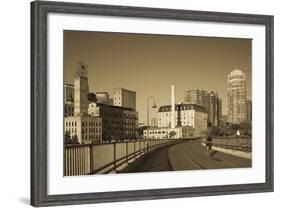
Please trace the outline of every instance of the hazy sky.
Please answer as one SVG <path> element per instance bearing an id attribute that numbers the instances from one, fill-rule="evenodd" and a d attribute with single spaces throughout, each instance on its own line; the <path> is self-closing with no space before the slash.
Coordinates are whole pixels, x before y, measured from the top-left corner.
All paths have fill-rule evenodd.
<path id="1" fill-rule="evenodd" d="M 78 62 L 82 61 L 88 65 L 88 71 L 89 89 L 94 92 L 105 91 L 112 93 L 112 88 L 117 87 L 121 87 L 136 91 L 137 95 L 137 110 L 139 113 L 139 122 L 146 122 L 146 101 L 148 96 L 153 95 L 158 106 L 168 104 L 170 104 L 170 97 L 171 85 L 174 84 L 176 92 L 176 102 L 182 102 L 184 98 L 184 90 L 197 89 L 204 89 L 210 91 L 216 91 L 222 99 L 223 107 L 223 114 L 227 114 L 227 76 L 234 68 L 238 68 L 246 73 L 247 81 L 247 97 L 251 100 L 251 81 L 252 77 L 251 72 L 251 39 L 214 38 L 183 36 L 151 35 L 143 34 L 110 33 L 99 32 L 64 31 L 64 83 L 73 84 L 73 78 Z M 156 116 L 156 109 L 151 109 L 151 117 Z"/>

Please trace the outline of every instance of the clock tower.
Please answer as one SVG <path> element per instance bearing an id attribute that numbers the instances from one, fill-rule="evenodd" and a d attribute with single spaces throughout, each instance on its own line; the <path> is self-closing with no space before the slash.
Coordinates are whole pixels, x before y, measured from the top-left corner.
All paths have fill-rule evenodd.
<path id="1" fill-rule="evenodd" d="M 86 115 L 88 111 L 88 93 L 89 89 L 88 84 L 88 76 L 87 65 L 81 62 L 80 61 L 77 65 L 77 68 L 75 73 L 74 82 L 74 115 Z"/>

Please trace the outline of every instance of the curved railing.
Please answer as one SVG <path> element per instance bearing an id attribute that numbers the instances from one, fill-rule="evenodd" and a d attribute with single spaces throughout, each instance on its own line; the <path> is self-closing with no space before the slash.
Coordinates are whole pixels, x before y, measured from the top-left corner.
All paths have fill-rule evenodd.
<path id="1" fill-rule="evenodd" d="M 212 141 L 212 145 L 216 147 L 220 147 L 222 148 L 229 149 L 237 151 L 250 152 L 252 151 L 252 139 L 249 137 L 226 137 L 224 138 L 213 138 Z M 206 144 L 205 140 L 203 143 L 205 143 Z"/>
<path id="2" fill-rule="evenodd" d="M 95 144 L 71 145 L 66 145 L 64 148 L 64 176 L 86 175 L 90 174 L 103 173 L 108 173 L 116 171 L 121 168 L 124 164 L 137 158 L 151 151 L 173 143 L 176 143 L 186 141 L 183 139 L 157 139 L 152 140 L 140 140 L 124 142 L 107 143 Z M 191 140 L 190 138 L 185 140 Z"/>

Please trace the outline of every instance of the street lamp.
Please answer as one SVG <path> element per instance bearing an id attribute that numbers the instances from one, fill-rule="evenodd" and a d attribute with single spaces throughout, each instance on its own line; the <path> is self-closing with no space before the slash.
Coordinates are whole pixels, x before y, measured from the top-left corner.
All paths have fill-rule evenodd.
<path id="1" fill-rule="evenodd" d="M 153 96 L 149 96 L 147 99 L 147 125 L 149 128 L 149 100 L 152 99 L 153 101 L 153 103 L 151 107 L 153 108 L 157 108 L 157 106 L 155 102 L 155 98 Z"/>

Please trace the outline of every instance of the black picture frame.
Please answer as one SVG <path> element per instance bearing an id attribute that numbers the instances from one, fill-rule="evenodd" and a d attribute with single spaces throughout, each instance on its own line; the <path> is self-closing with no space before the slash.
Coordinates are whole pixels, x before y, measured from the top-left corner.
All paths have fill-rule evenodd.
<path id="1" fill-rule="evenodd" d="M 274 17 L 267 15 L 261 15 L 196 11 L 164 9 L 135 7 L 71 3 L 59 2 L 35 1 L 31 3 L 31 205 L 36 206 L 43 206 L 75 204 L 125 201 L 185 197 L 232 194 L 264 192 L 272 192 L 274 184 L 273 176 L 274 172 L 273 165 L 273 124 L 274 120 L 273 107 L 274 102 L 273 83 L 273 31 Z M 201 21 L 264 25 L 266 29 L 266 75 L 265 79 L 266 85 L 266 145 L 266 168 L 265 172 L 266 178 L 266 182 L 262 183 L 231 185 L 177 188 L 145 190 L 92 193 L 86 193 L 59 195 L 48 195 L 47 190 L 47 119 L 48 117 L 47 104 L 48 99 L 47 92 L 47 17 L 48 13 L 75 14 L 118 16 L 148 18 Z"/>

